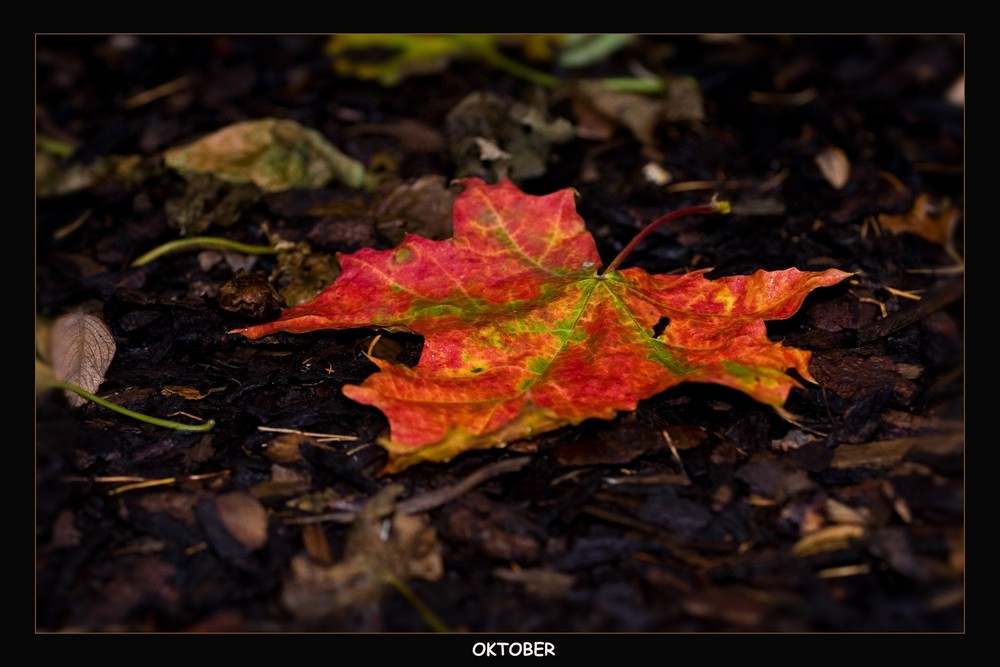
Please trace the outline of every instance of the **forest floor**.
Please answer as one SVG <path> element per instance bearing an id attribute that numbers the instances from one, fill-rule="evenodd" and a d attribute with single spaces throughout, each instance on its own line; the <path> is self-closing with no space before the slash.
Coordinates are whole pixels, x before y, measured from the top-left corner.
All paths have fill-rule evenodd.
<path id="1" fill-rule="evenodd" d="M 568 43 L 505 39 L 495 51 L 551 77 L 534 81 L 457 47 L 417 73 L 415 57 L 393 70 L 385 48 L 335 52 L 326 36 L 42 36 L 37 37 L 36 326 L 84 308 L 107 324 L 116 349 L 96 394 L 128 409 L 186 423 L 215 420 L 210 432 L 172 430 L 141 422 L 51 389 L 36 395 L 36 630 L 43 632 L 555 632 L 582 633 L 962 632 L 965 628 L 964 153 L 964 44 L 962 36 L 638 36 L 579 68 L 558 57 Z M 366 352 L 412 365 L 420 358 L 420 336 L 358 330 L 280 334 L 253 341 L 226 332 L 269 319 L 336 277 L 335 253 L 395 246 L 406 232 L 447 239 L 456 178 L 475 175 L 493 182 L 505 177 L 538 196 L 568 188 L 607 262 L 647 223 L 669 211 L 723 197 L 734 205 L 731 215 L 686 218 L 651 235 L 628 260 L 654 274 L 712 268 L 709 278 L 788 268 L 854 271 L 849 281 L 815 291 L 792 318 L 767 324 L 770 339 L 810 351 L 813 382 L 792 390 L 785 406 L 795 421 L 737 391 L 720 385 L 684 383 L 644 400 L 636 410 L 384 476 L 386 416 L 341 394 L 376 371 Z M 316 132 L 373 177 L 362 185 L 339 173 L 321 185 L 268 188 L 170 169 L 163 154 L 236 122 L 284 119 Z M 296 244 L 297 253 L 255 255 L 211 249 L 169 253 L 133 268 L 141 254 L 183 236 L 218 236 L 253 245 Z M 660 92 L 606 92 L 592 82 L 613 77 L 664 84 Z M 365 68 L 400 75 L 395 83 L 361 78 Z"/>

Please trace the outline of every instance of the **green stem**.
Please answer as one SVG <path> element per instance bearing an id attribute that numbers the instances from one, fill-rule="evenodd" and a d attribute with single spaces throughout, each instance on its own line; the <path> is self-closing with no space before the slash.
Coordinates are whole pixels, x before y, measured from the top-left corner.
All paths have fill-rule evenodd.
<path id="1" fill-rule="evenodd" d="M 440 618 L 429 608 L 428 608 L 403 580 L 391 573 L 386 573 L 383 580 L 394 588 L 413 606 L 429 628 L 437 632 L 449 632 L 448 628 Z"/>
<path id="2" fill-rule="evenodd" d="M 172 429 L 186 431 L 209 431 L 214 427 L 215 421 L 211 419 L 201 425 L 190 425 L 154 417 L 130 410 L 101 398 L 89 392 L 74 384 L 63 381 L 56 381 L 52 386 L 73 392 L 87 399 L 111 410 L 144 422 Z"/>
<path id="3" fill-rule="evenodd" d="M 560 84 L 559 78 L 527 66 L 506 56 L 502 53 L 493 48 L 488 48 L 481 51 L 483 58 L 490 64 L 508 73 L 543 87 L 552 89 L 557 88 Z"/>
<path id="4" fill-rule="evenodd" d="M 661 93 L 666 89 L 666 85 L 661 79 L 655 78 L 615 77 L 599 79 L 602 86 L 607 90 L 617 92 L 651 93 Z"/>
<path id="5" fill-rule="evenodd" d="M 253 245 L 246 244 L 219 237 L 191 237 L 165 243 L 144 254 L 132 263 L 130 267 L 135 268 L 146 264 L 168 253 L 184 250 L 197 249 L 210 249 L 227 250 L 247 254 L 259 255 L 276 254 L 277 250 L 271 246 Z"/>
<path id="6" fill-rule="evenodd" d="M 67 143 L 47 136 L 39 133 L 36 137 L 37 147 L 54 155 L 65 158 L 70 156 L 76 151 L 75 147 Z"/>
<path id="7" fill-rule="evenodd" d="M 682 217 L 693 215 L 706 215 L 716 213 L 728 214 L 731 210 L 731 204 L 727 201 L 714 201 L 707 205 L 687 207 L 673 211 L 658 218 L 644 228 L 618 255 L 599 275 L 605 275 L 615 270 L 645 237 L 662 225 Z"/>

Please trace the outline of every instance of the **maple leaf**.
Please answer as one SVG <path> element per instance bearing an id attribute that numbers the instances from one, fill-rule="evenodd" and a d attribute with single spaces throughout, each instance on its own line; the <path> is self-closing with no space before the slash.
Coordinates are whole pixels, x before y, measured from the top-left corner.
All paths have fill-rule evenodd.
<path id="1" fill-rule="evenodd" d="M 572 188 L 541 196 L 526 195 L 508 180 L 493 185 L 469 177 L 454 205 L 454 237 L 440 242 L 409 234 L 395 250 L 364 249 L 337 257 L 343 272 L 333 284 L 311 301 L 285 310 L 277 321 L 232 331 L 253 339 L 280 331 L 302 333 L 324 329 L 370 328 L 414 332 L 424 337 L 422 355 L 415 368 L 371 358 L 380 370 L 358 385 L 344 385 L 343 394 L 358 402 L 379 408 L 389 419 L 389 436 L 378 439 L 390 456 L 384 472 L 394 473 L 420 461 L 445 461 L 466 450 L 494 447 L 592 418 L 612 419 L 618 411 L 635 410 L 638 402 L 683 382 L 707 382 L 733 387 L 780 411 L 791 389 L 801 384 L 785 371 L 792 369 L 809 382 L 808 352 L 768 340 L 764 321 L 790 318 L 813 289 L 838 283 L 851 274 L 835 269 L 812 273 L 792 269 L 707 280 L 708 269 L 677 275 L 653 275 L 640 268 L 617 269 L 618 258 L 602 274 L 596 245 L 576 211 Z M 670 320 L 658 336 L 655 330 L 663 318 Z"/>

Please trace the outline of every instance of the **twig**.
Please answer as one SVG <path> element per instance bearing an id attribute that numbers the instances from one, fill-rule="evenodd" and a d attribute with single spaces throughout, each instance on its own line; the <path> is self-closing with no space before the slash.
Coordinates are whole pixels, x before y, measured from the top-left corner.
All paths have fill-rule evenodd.
<path id="1" fill-rule="evenodd" d="M 124 104 L 124 108 L 128 110 L 132 110 L 161 98 L 168 96 L 189 86 L 192 82 L 192 78 L 187 75 L 178 78 L 137 94 L 127 99 Z"/>
<path id="2" fill-rule="evenodd" d="M 398 503 L 397 507 L 406 514 L 415 514 L 433 509 L 445 504 L 466 493 L 483 482 L 502 474 L 519 470 L 530 461 L 530 457 L 525 456 L 498 461 L 477 470 L 460 482 L 404 500 Z"/>
<path id="3" fill-rule="evenodd" d="M 531 460 L 526 456 L 503 460 L 480 468 L 458 483 L 412 497 L 400 502 L 396 506 L 399 511 L 411 515 L 431 510 L 446 504 L 466 493 L 476 486 L 494 477 L 519 470 Z M 312 516 L 286 519 L 286 524 L 299 525 L 318 522 L 351 523 L 357 518 L 361 503 L 361 501 L 348 510 Z"/>
<path id="4" fill-rule="evenodd" d="M 308 432 L 295 429 L 275 427 L 258 426 L 258 430 L 264 432 L 271 432 L 292 434 L 310 437 L 315 437 L 322 440 L 329 441 L 354 441 L 358 440 L 358 436 L 353 436 L 312 432 Z"/>

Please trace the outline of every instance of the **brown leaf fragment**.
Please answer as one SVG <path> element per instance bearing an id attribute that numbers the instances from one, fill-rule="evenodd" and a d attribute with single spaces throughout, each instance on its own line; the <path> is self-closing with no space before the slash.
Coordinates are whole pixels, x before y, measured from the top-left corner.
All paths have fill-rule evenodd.
<path id="1" fill-rule="evenodd" d="M 116 344 L 109 328 L 98 316 L 81 310 L 58 317 L 52 325 L 49 345 L 52 367 L 57 379 L 76 385 L 94 394 L 104 381 L 106 372 L 116 352 Z M 87 400 L 74 393 L 65 391 L 67 399 L 72 406 L 83 405 Z"/>
<path id="2" fill-rule="evenodd" d="M 308 443 L 314 441 L 310 437 L 295 433 L 287 433 L 279 435 L 265 444 L 265 455 L 271 460 L 283 464 L 293 464 L 302 460 L 303 456 L 300 448 L 302 444 Z"/>
<path id="3" fill-rule="evenodd" d="M 269 281 L 268 275 L 263 272 L 245 272 L 241 271 L 221 286 L 219 293 L 219 306 L 225 310 L 257 320 L 268 319 L 275 316 L 280 312 L 283 302 L 281 297 Z"/>
<path id="4" fill-rule="evenodd" d="M 838 147 L 832 146 L 823 150 L 814 157 L 815 163 L 825 179 L 834 189 L 839 190 L 846 185 L 850 178 L 851 170 L 851 163 L 845 152 Z"/>
<path id="5" fill-rule="evenodd" d="M 396 508 L 396 500 L 404 487 L 394 483 L 386 487 L 363 505 L 347 537 L 343 560 L 332 565 L 322 565 L 305 555 L 296 556 L 292 561 L 292 577 L 284 584 L 282 600 L 287 609 L 301 619 L 318 619 L 339 614 L 352 609 L 378 604 L 387 585 L 394 581 L 405 581 L 414 578 L 436 581 L 443 575 L 443 560 L 434 528 L 423 515 L 407 515 Z"/>
<path id="6" fill-rule="evenodd" d="M 506 177 L 515 182 L 540 176 L 545 173 L 554 146 L 570 141 L 574 135 L 572 124 L 565 118 L 551 119 L 545 108 L 489 92 L 474 92 L 465 98 L 447 114 L 446 133 L 451 154 L 456 166 L 455 177 L 477 176 L 493 184 Z"/>
<path id="7" fill-rule="evenodd" d="M 655 134 L 657 126 L 663 119 L 663 101 L 643 94 L 608 90 L 600 81 L 581 82 L 578 93 L 574 98 L 578 115 L 582 115 L 588 132 L 597 135 L 604 134 L 608 131 L 593 115 L 603 118 L 626 129 L 644 146 L 653 146 L 656 142 Z"/>
<path id="8" fill-rule="evenodd" d="M 881 228 L 894 234 L 909 232 L 914 233 L 935 244 L 946 245 L 950 242 L 955 227 L 962 216 L 962 210 L 947 203 L 935 203 L 928 194 L 924 193 L 917 197 L 912 208 L 907 212 L 897 215 L 882 213 L 877 217 Z"/>
<path id="9" fill-rule="evenodd" d="M 216 500 L 216 504 L 221 522 L 228 532 L 249 550 L 253 551 L 262 547 L 266 544 L 268 535 L 268 521 L 266 511 L 259 501 L 249 494 L 242 492 L 231 492 L 219 496 Z"/>
<path id="10" fill-rule="evenodd" d="M 433 581 L 438 579 L 443 573 L 443 563 L 435 529 L 423 515 L 409 515 L 397 510 L 396 501 L 403 489 L 402 485 L 392 484 L 381 491 L 363 506 L 348 536 L 345 546 L 345 559 L 363 559 L 374 575 L 381 576 L 392 574 L 402 580 L 417 578 Z"/>

